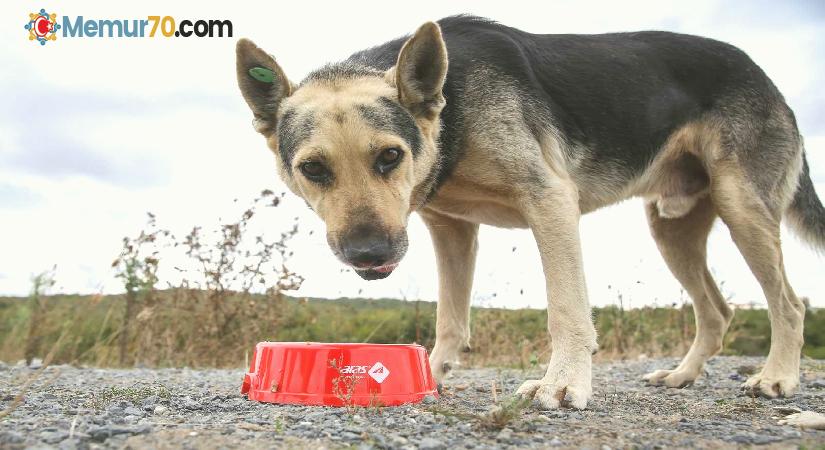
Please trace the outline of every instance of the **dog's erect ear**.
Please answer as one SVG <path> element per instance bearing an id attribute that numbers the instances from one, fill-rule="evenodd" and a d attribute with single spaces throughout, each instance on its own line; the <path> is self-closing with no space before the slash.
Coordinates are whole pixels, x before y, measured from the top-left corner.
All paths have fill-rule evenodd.
<path id="1" fill-rule="evenodd" d="M 400 52 L 395 70 L 395 82 L 398 89 L 400 102 L 405 106 L 415 115 L 430 115 L 437 114 L 444 105 L 445 101 L 441 91 L 446 78 L 448 63 L 446 46 L 437 23 L 427 22 L 420 27 L 413 36 L 405 43 Z"/>
<path id="2" fill-rule="evenodd" d="M 249 39 L 239 39 L 236 48 L 236 63 L 238 83 L 243 96 L 255 115 L 255 129 L 266 136 L 276 129 L 276 112 L 281 101 L 292 93 L 293 87 L 274 58 L 258 47 Z"/>

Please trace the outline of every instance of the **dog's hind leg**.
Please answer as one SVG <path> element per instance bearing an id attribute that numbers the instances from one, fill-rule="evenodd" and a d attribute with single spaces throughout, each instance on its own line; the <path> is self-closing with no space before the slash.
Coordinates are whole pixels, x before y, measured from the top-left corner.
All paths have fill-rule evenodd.
<path id="1" fill-rule="evenodd" d="M 655 201 L 646 204 L 647 217 L 651 232 L 663 257 L 671 272 L 689 294 L 693 302 L 696 325 L 696 333 L 693 344 L 677 368 L 670 370 L 658 370 L 643 376 L 650 384 L 663 384 L 669 387 L 679 388 L 691 384 L 701 373 L 706 360 L 721 350 L 724 335 L 733 316 L 733 312 L 726 303 L 708 269 L 706 261 L 706 247 L 708 235 L 717 216 L 709 197 L 702 197 L 686 215 L 678 218 L 663 218 Z"/>
<path id="2" fill-rule="evenodd" d="M 439 284 L 439 296 L 437 306 L 436 329 L 436 340 L 430 359 L 431 368 L 436 382 L 440 384 L 453 365 L 459 363 L 459 355 L 462 350 L 469 350 L 470 328 L 470 300 L 477 249 L 478 224 L 468 222 L 452 218 L 424 209 L 420 214 L 428 228 L 433 242 L 437 261 Z"/>
<path id="3" fill-rule="evenodd" d="M 766 397 L 789 396 L 797 390 L 799 383 L 799 366 L 803 335 L 804 304 L 797 298 L 788 281 L 784 268 L 780 239 L 780 221 L 784 208 L 778 199 L 790 197 L 766 192 L 760 193 L 754 180 L 759 174 L 745 175 L 745 169 L 734 161 L 725 160 L 719 162 L 711 173 L 711 194 L 719 215 L 728 227 L 733 240 L 760 284 L 767 300 L 771 327 L 771 344 L 766 363 L 761 372 L 748 379 L 744 387 Z M 798 179 L 798 171 L 788 170 L 786 175 L 794 180 Z M 778 183 L 778 187 L 794 185 L 788 183 Z"/>

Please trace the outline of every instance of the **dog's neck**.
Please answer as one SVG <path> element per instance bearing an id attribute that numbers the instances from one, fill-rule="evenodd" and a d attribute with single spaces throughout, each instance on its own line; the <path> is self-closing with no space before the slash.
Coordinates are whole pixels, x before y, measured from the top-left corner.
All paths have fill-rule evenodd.
<path id="1" fill-rule="evenodd" d="M 419 209 L 426 205 L 435 195 L 443 178 L 441 175 L 444 168 L 442 161 L 442 146 L 440 138 L 440 134 L 442 123 L 440 116 L 436 116 L 433 120 L 429 120 L 424 125 L 419 120 L 419 125 L 426 139 L 431 141 L 433 145 L 426 145 L 424 150 L 417 158 L 415 166 L 416 175 L 415 173 L 416 184 L 410 197 L 410 210 L 414 211 Z"/>

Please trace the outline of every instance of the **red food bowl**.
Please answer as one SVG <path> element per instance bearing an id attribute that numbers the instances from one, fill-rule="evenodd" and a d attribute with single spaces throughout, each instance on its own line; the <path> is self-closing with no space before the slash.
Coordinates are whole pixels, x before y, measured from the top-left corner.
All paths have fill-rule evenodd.
<path id="1" fill-rule="evenodd" d="M 241 393 L 246 394 L 249 399 L 263 402 L 337 406 L 351 405 L 370 406 L 388 406 L 419 402 L 427 395 L 438 396 L 425 349 L 419 345 L 359 344 L 345 343 L 297 343 L 263 342 L 256 345 L 249 372 L 244 377 Z"/>

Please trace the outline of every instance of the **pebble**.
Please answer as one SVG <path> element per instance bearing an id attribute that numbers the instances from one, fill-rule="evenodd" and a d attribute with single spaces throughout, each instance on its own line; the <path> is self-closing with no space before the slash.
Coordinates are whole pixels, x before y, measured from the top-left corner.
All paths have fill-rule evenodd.
<path id="1" fill-rule="evenodd" d="M 141 406 L 144 410 L 148 411 L 152 411 L 156 403 L 158 402 L 159 398 L 157 395 L 151 395 L 147 397 L 141 402 Z"/>
<path id="2" fill-rule="evenodd" d="M 356 433 L 349 431 L 344 431 L 339 434 L 339 435 L 342 439 L 352 441 L 361 439 L 361 434 Z"/>
<path id="3" fill-rule="evenodd" d="M 151 427 L 147 425 L 135 427 L 102 426 L 89 429 L 88 432 L 92 440 L 102 442 L 109 438 L 119 435 L 126 435 L 143 434 L 148 433 L 151 429 Z"/>
<path id="4" fill-rule="evenodd" d="M 141 416 L 144 412 L 142 410 L 132 406 L 130 406 L 123 410 L 123 413 L 127 415 L 137 416 Z"/>
<path id="5" fill-rule="evenodd" d="M 64 440 L 59 444 L 58 449 L 61 450 L 79 450 L 83 449 L 84 450 L 89 448 L 89 445 L 87 443 L 76 438 L 72 438 Z"/>
<path id="6" fill-rule="evenodd" d="M 825 389 L 825 379 L 815 379 L 809 384 L 811 388 L 818 389 Z"/>
<path id="7" fill-rule="evenodd" d="M 433 438 L 428 437 L 419 441 L 418 446 L 419 450 L 443 450 L 447 447 L 440 441 Z"/>
<path id="8" fill-rule="evenodd" d="M 426 395 L 422 400 L 421 404 L 428 405 L 432 405 L 437 403 L 439 401 L 432 395 Z"/>
<path id="9" fill-rule="evenodd" d="M 333 448 L 344 446 L 361 449 L 407 449 L 588 447 L 603 450 L 619 447 L 667 448 L 775 445 L 781 447 L 797 447 L 825 440 L 825 432 L 801 431 L 793 427 L 775 425 L 784 411 L 825 410 L 825 403 L 819 383 L 825 384 L 825 374 L 819 361 L 802 361 L 804 371 L 809 375 L 798 397 L 771 400 L 738 396 L 740 381 L 733 379 L 738 367 L 760 367 L 765 358 L 716 357 L 712 361 L 713 372 L 685 390 L 649 387 L 637 380 L 640 374 L 679 363 L 675 358 L 594 363 L 594 395 L 587 411 L 567 409 L 541 411 L 535 402 L 500 429 L 489 430 L 475 418 L 494 406 L 489 387 L 495 379 L 500 403 L 511 395 L 529 374 L 517 370 L 499 369 L 455 370 L 447 386 L 467 386 L 466 390 L 451 388 L 448 395 L 427 399 L 416 405 L 351 410 L 340 408 L 266 404 L 249 401 L 237 394 L 243 371 L 233 370 L 150 369 L 116 370 L 62 367 L 60 376 L 47 386 L 35 383 L 26 394 L 27 400 L 0 422 L 0 448 L 58 448 L 62 450 L 156 447 L 161 440 L 172 448 L 207 445 L 214 448 L 259 447 Z M 21 375 L 30 373 L 24 364 L 0 371 L 0 406 L 12 400 Z M 138 400 L 128 395 L 110 397 L 113 387 L 126 387 L 137 383 L 149 386 L 164 385 L 171 397 L 157 393 Z M 615 436 L 615 441 L 593 442 L 594 436 Z M 486 392 L 476 392 L 475 387 L 485 387 Z"/>
<path id="10" fill-rule="evenodd" d="M 183 403 L 184 408 L 192 410 L 196 410 L 201 409 L 201 403 L 195 400 L 190 397 L 185 397 Z"/>
<path id="11" fill-rule="evenodd" d="M 0 433 L 0 444 L 10 444 L 21 443 L 25 441 L 25 436 L 21 433 L 11 430 L 5 430 Z"/>
<path id="12" fill-rule="evenodd" d="M 502 428 L 496 436 L 496 441 L 501 442 L 507 442 L 511 440 L 513 432 L 514 431 L 509 428 Z"/>
<path id="13" fill-rule="evenodd" d="M 62 431 L 49 431 L 45 432 L 40 432 L 40 439 L 44 442 L 48 444 L 55 444 L 60 442 L 64 440 L 69 437 L 69 433 Z"/>

